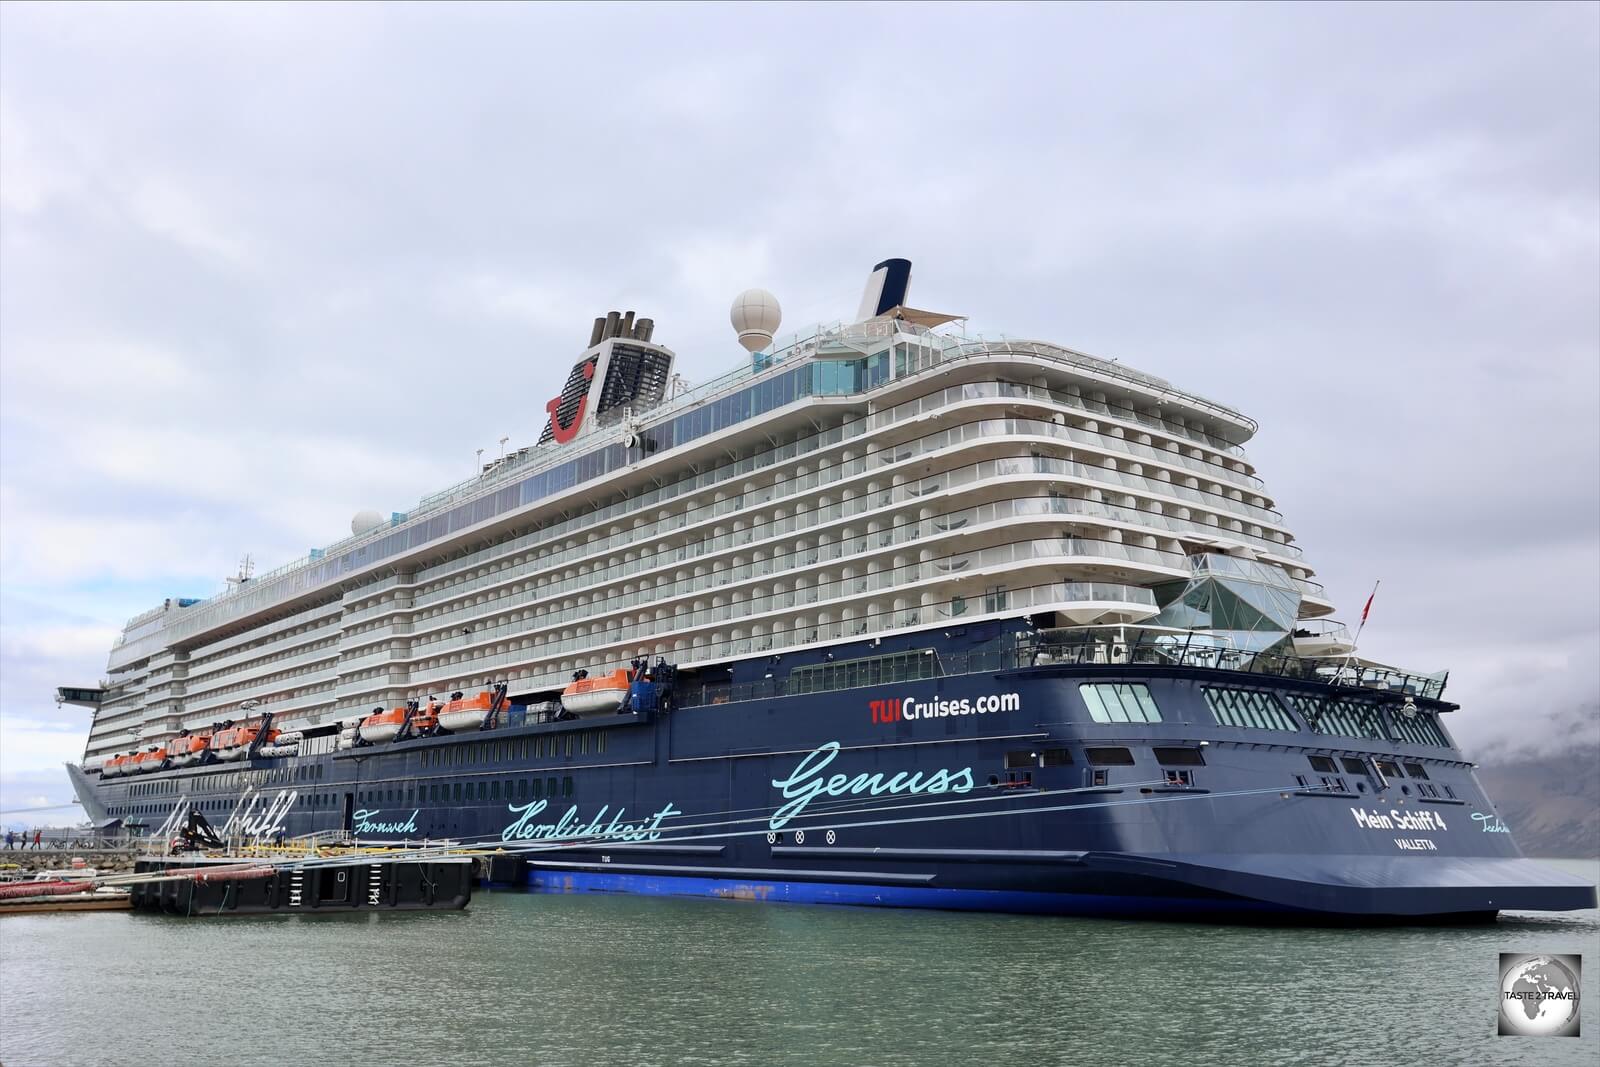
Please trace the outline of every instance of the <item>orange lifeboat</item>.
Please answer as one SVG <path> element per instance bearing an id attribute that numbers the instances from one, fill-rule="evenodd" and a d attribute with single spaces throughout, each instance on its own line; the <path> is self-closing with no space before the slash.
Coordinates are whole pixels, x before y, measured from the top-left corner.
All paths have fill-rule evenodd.
<path id="1" fill-rule="evenodd" d="M 101 769 L 102 777 L 112 777 L 119 776 L 125 773 L 128 760 L 128 755 L 119 753 L 113 755 L 106 760 Z"/>
<path id="2" fill-rule="evenodd" d="M 228 728 L 220 731 L 213 737 L 211 745 L 220 760 L 236 760 L 245 756 L 259 735 L 263 744 L 270 744 L 277 739 L 279 731 L 275 729 L 269 730 L 263 736 L 258 724 Z"/>
<path id="3" fill-rule="evenodd" d="M 484 691 L 474 697 L 464 698 L 458 695 L 438 708 L 437 717 L 440 727 L 453 733 L 475 730 L 483 724 L 492 709 L 493 700 L 490 692 Z"/>
<path id="4" fill-rule="evenodd" d="M 378 710 L 364 718 L 359 725 L 359 735 L 362 740 L 371 743 L 379 743 L 391 741 L 397 736 L 405 721 L 406 708 L 400 707 L 387 710 Z"/>
<path id="5" fill-rule="evenodd" d="M 198 762 L 210 744 L 211 736 L 206 734 L 185 735 L 171 740 L 167 746 L 167 756 L 173 766 L 185 766 Z"/>
<path id="6" fill-rule="evenodd" d="M 161 769 L 167 757 L 165 745 L 150 748 L 137 754 L 133 758 L 133 770 L 142 773 L 154 772 Z"/>
<path id="7" fill-rule="evenodd" d="M 595 677 L 589 677 L 584 672 L 565 688 L 561 695 L 561 705 L 567 711 L 578 716 L 594 715 L 614 712 L 620 709 L 627 697 L 631 684 L 630 672 L 623 668 Z"/>

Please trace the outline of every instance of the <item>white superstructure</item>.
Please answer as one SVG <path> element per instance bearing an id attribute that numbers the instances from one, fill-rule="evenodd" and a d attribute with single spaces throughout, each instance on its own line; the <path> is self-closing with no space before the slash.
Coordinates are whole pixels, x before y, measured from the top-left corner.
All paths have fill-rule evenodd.
<path id="1" fill-rule="evenodd" d="M 413 699 L 505 679 L 513 694 L 555 694 L 578 667 L 597 673 L 660 654 L 689 669 L 735 657 L 923 627 L 1050 612 L 1071 623 L 1148 621 L 1164 606 L 1156 594 L 1192 577 L 1196 553 L 1224 553 L 1271 567 L 1299 592 L 1302 619 L 1332 611 L 1243 449 L 1256 424 L 1236 411 L 1120 365 L 1047 343 L 971 337 L 940 324 L 946 317 L 903 307 L 903 283 L 894 302 L 860 323 L 835 325 L 756 356 L 733 373 L 675 397 L 661 387 L 673 354 L 652 339 L 650 320 L 602 319 L 550 417 L 558 439 L 512 454 L 403 514 L 358 516 L 353 537 L 203 601 L 171 601 L 131 621 L 112 653 L 85 763 L 212 725 L 251 698 L 285 730 L 305 730 L 307 751 L 331 745 L 340 720 Z M 621 365 L 665 398 L 647 410 L 601 397 Z M 744 341 L 777 322 L 752 290 L 733 311 Z"/>

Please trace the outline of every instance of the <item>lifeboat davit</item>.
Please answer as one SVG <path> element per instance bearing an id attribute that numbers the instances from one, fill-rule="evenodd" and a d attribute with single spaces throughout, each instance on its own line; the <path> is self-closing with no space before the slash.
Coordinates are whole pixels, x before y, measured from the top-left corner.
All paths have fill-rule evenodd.
<path id="1" fill-rule="evenodd" d="M 187 766 L 199 761 L 210 744 L 211 738 L 208 734 L 184 735 L 171 741 L 167 747 L 167 756 L 173 766 Z"/>
<path id="2" fill-rule="evenodd" d="M 579 676 L 562 691 L 561 698 L 562 707 L 573 715 L 584 716 L 610 713 L 618 711 L 626 700 L 631 684 L 630 673 L 623 668 L 595 677 Z"/>
<path id="3" fill-rule="evenodd" d="M 440 725 L 439 715 L 444 705 L 430 697 L 426 704 L 419 704 L 418 710 L 413 715 L 412 721 L 414 729 L 419 733 L 426 734 L 436 731 Z"/>
<path id="4" fill-rule="evenodd" d="M 224 729 L 213 736 L 212 746 L 220 760 L 236 760 L 245 756 L 261 732 L 259 726 L 241 726 Z M 280 732 L 274 729 L 267 732 L 261 739 L 264 745 L 273 743 Z"/>
<path id="5" fill-rule="evenodd" d="M 484 691 L 474 697 L 466 698 L 457 695 L 437 709 L 438 724 L 444 729 L 452 733 L 466 732 L 479 728 L 487 718 L 492 708 L 492 697 L 489 691 Z"/>
<path id="6" fill-rule="evenodd" d="M 406 708 L 400 707 L 386 710 L 380 709 L 362 719 L 358 728 L 360 739 L 370 744 L 392 741 L 398 734 L 405 721 Z"/>

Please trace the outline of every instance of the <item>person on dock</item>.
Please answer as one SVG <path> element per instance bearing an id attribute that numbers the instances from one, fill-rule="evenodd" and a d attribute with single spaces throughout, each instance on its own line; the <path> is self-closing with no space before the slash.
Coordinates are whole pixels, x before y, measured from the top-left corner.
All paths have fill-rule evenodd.
<path id="1" fill-rule="evenodd" d="M 14 832 L 8 829 L 6 832 L 6 847 L 8 851 L 14 849 L 15 837 Z"/>
<path id="2" fill-rule="evenodd" d="M 37 829 L 34 832 L 33 843 L 32 847 L 36 850 L 41 849 L 41 845 L 42 831 Z"/>

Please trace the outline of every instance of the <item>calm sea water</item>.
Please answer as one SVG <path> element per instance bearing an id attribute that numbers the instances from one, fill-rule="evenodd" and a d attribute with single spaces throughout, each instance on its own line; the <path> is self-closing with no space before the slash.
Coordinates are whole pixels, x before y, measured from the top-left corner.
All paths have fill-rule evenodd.
<path id="1" fill-rule="evenodd" d="M 0 1061 L 9 1067 L 49 1064 L 680 1064 L 1126 1064 L 1130 1063 L 1595 1064 L 1600 1046 L 1600 911 L 1557 916 L 1510 915 L 1493 926 L 1340 930 L 1229 927 L 615 897 L 482 892 L 465 913 L 343 917 L 268 917 L 202 921 L 122 913 L 0 917 Z M 1497 954 L 1502 951 L 1582 953 L 1586 967 L 1581 1039 L 1496 1038 Z M 1559 861 L 1569 869 L 1600 877 L 1600 861 Z"/>

